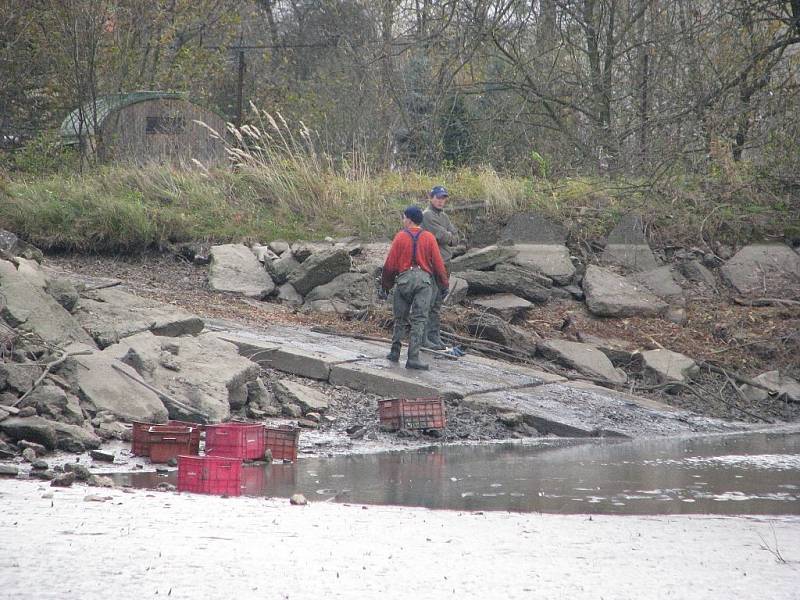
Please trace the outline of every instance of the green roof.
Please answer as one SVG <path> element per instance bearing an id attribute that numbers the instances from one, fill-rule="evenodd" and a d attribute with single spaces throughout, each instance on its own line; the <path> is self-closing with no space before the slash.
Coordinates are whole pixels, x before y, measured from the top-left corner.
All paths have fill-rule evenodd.
<path id="1" fill-rule="evenodd" d="M 95 123 L 100 126 L 110 114 L 125 107 L 144 101 L 160 99 L 185 99 L 184 94 L 172 92 L 146 91 L 139 91 L 122 94 L 117 94 L 98 97 L 94 104 L 94 110 L 90 101 L 86 103 L 81 110 L 75 108 L 64 120 L 60 128 L 60 134 L 64 143 L 73 144 L 78 142 L 79 135 L 95 135 L 94 127 Z M 83 124 L 80 116 L 82 112 L 83 118 Z"/>

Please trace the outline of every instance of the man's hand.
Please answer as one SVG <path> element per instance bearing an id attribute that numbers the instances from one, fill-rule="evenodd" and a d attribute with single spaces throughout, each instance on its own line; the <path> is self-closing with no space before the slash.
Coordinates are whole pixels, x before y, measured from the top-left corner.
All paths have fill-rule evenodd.
<path id="1" fill-rule="evenodd" d="M 444 302 L 449 295 L 450 291 L 449 287 L 445 288 L 440 288 L 440 293 L 441 301 Z"/>

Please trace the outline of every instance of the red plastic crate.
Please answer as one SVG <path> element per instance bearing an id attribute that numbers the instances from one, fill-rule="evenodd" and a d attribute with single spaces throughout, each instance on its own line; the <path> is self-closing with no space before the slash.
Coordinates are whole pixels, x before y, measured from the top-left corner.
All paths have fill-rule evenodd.
<path id="1" fill-rule="evenodd" d="M 201 434 L 205 428 L 202 424 L 177 420 L 169 420 L 167 424 L 173 426 L 183 426 L 192 428 L 191 443 L 191 450 L 188 454 L 198 454 Z"/>
<path id="2" fill-rule="evenodd" d="M 265 429 L 265 446 L 272 451 L 273 460 L 285 460 L 296 461 L 298 444 L 300 429 L 289 425 L 283 425 L 278 427 Z"/>
<path id="3" fill-rule="evenodd" d="M 148 429 L 154 426 L 162 426 L 165 424 L 132 421 L 132 445 L 131 454 L 139 456 L 150 456 Z M 189 454 L 197 454 L 199 450 L 200 436 L 203 429 L 203 425 L 197 423 L 174 420 L 169 420 L 165 425 L 172 426 L 183 426 L 192 428 L 192 447 Z"/>
<path id="4" fill-rule="evenodd" d="M 214 494 L 237 496 L 241 494 L 242 476 L 242 459 L 237 458 L 206 456 L 191 456 L 179 455 L 178 460 L 178 490 L 197 493 Z"/>
<path id="5" fill-rule="evenodd" d="M 189 427 L 162 425 L 156 425 L 150 427 L 147 431 L 150 461 L 154 463 L 165 463 L 181 454 L 194 454 L 193 449 L 193 430 Z"/>
<path id="6" fill-rule="evenodd" d="M 233 423 L 206 426 L 206 433 L 205 454 L 212 456 L 221 456 L 253 460 L 258 459 L 263 459 L 265 451 L 265 445 L 264 424 Z"/>
<path id="7" fill-rule="evenodd" d="M 427 397 L 423 398 L 407 398 L 378 400 L 379 418 L 381 427 L 386 430 L 393 431 L 401 429 L 444 429 L 446 425 L 446 417 L 444 403 L 442 397 Z"/>
<path id="8" fill-rule="evenodd" d="M 133 455 L 142 456 L 149 456 L 149 446 L 148 429 L 155 424 L 151 423 L 132 421 L 132 447 L 131 451 Z"/>

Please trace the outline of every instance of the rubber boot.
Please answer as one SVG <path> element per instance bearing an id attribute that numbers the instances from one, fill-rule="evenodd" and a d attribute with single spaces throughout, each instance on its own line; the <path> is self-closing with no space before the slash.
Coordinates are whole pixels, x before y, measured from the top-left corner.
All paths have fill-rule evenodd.
<path id="1" fill-rule="evenodd" d="M 440 332 L 440 320 L 439 315 L 435 313 L 431 313 L 426 324 L 425 337 L 423 343 L 423 347 L 435 350 L 442 350 L 446 349 L 446 346 L 441 339 Z"/>
<path id="2" fill-rule="evenodd" d="M 399 362 L 400 355 L 401 349 L 401 343 L 392 343 L 390 352 L 386 357 L 387 360 L 393 362 Z"/>
<path id="3" fill-rule="evenodd" d="M 412 330 L 409 344 L 407 361 L 405 366 L 407 369 L 428 370 L 429 366 L 426 364 L 421 362 L 419 358 L 420 348 L 421 348 L 424 335 L 424 329 L 420 332 L 415 332 L 412 326 Z"/>

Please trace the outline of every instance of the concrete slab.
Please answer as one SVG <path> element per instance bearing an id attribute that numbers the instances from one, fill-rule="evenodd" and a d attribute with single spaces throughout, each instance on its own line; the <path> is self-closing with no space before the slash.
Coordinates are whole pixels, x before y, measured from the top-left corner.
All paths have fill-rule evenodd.
<path id="1" fill-rule="evenodd" d="M 332 366 L 330 383 L 389 397 L 418 397 L 424 395 L 453 394 L 459 397 L 524 386 L 531 386 L 565 380 L 559 376 L 518 365 L 514 365 L 477 357 L 468 356 L 455 361 L 443 359 L 434 359 L 424 354 L 423 359 L 431 364 L 430 371 L 416 372 L 405 369 L 403 365 L 404 356 L 398 365 L 381 358 Z"/>
<path id="2" fill-rule="evenodd" d="M 512 262 L 517 265 L 535 270 L 547 276 L 559 285 L 566 285 L 570 283 L 575 273 L 575 268 L 571 260 L 568 248 L 562 244 L 538 244 L 525 243 L 514 246 L 519 252 Z"/>
<path id="3" fill-rule="evenodd" d="M 382 344 L 317 333 L 301 328 L 281 327 L 271 327 L 268 332 L 260 333 L 242 330 L 217 332 L 217 337 L 235 344 L 241 354 L 265 367 L 309 378 L 325 381 L 329 379 L 332 365 L 381 356 L 387 352 Z"/>
<path id="4" fill-rule="evenodd" d="M 389 347 L 388 343 L 365 341 L 313 332 L 307 329 L 276 326 L 262 333 L 247 331 L 221 331 L 216 334 L 219 338 L 236 344 L 241 354 L 260 364 L 286 372 L 388 397 L 415 397 L 450 393 L 461 396 L 514 387 L 564 381 L 562 377 L 520 365 L 515 365 L 469 355 L 456 361 L 423 356 L 432 365 L 429 372 L 408 371 L 402 364 L 392 364 L 384 359 Z"/>
<path id="5" fill-rule="evenodd" d="M 464 404 L 477 408 L 520 413 L 525 421 L 542 433 L 563 436 L 615 436 L 638 437 L 672 435 L 696 432 L 717 432 L 741 429 L 743 425 L 692 416 L 690 413 L 603 388 L 577 383 L 566 384 L 557 383 L 535 387 L 476 395 L 463 399 Z"/>
<path id="6" fill-rule="evenodd" d="M 439 393 L 438 389 L 430 383 L 422 380 L 422 377 L 412 374 L 401 365 L 397 365 L 385 360 L 380 361 L 371 361 L 367 364 L 356 362 L 339 364 L 332 366 L 329 382 L 334 385 L 338 385 L 364 392 L 373 393 L 387 397 L 420 397 L 433 396 Z"/>

